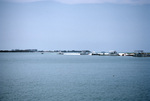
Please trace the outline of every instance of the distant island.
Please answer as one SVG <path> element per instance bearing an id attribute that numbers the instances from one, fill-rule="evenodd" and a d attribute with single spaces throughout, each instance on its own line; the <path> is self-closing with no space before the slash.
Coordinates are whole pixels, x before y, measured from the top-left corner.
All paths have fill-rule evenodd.
<path id="1" fill-rule="evenodd" d="M 0 52 L 38 52 L 38 50 L 36 49 L 14 49 L 10 50 L 0 50 Z"/>
<path id="2" fill-rule="evenodd" d="M 127 56 L 142 57 L 150 57 L 150 53 L 146 53 L 142 50 L 136 50 L 133 52 L 123 52 L 119 53 L 116 51 L 112 50 L 108 52 L 103 52 L 105 51 L 99 52 L 94 52 L 96 51 L 91 52 L 90 50 L 51 50 L 47 51 L 35 49 L 13 49 L 11 50 L 0 50 L 0 52 L 6 52 L 4 53 L 11 52 L 41 52 L 43 54 L 45 52 L 58 53 L 56 54 L 63 55 L 90 55 L 105 56 Z"/>

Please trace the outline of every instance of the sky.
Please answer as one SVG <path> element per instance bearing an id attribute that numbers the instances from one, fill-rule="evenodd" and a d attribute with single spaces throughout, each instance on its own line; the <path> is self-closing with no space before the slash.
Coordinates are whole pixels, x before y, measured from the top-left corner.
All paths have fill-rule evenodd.
<path id="1" fill-rule="evenodd" d="M 83 50 L 100 51 L 104 51 L 115 50 L 121 52 L 131 52 L 135 50 L 142 50 L 150 52 L 150 0 L 0 0 L 0 50 L 13 49 L 27 49 L 50 50 Z"/>

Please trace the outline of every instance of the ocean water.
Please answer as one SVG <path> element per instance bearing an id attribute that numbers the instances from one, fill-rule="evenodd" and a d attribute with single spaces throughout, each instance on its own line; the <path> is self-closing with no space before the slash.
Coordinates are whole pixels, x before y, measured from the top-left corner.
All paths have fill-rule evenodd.
<path id="1" fill-rule="evenodd" d="M 0 53 L 0 101 L 150 101 L 150 57 L 129 57 L 107 56 L 73 56 L 57 55 L 49 53 L 39 54 L 41 53 Z"/>

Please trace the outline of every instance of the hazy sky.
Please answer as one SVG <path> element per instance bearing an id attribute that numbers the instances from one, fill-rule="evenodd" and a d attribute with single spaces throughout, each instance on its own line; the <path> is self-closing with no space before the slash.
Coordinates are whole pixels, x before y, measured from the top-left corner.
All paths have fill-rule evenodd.
<path id="1" fill-rule="evenodd" d="M 87 49 L 93 51 L 107 51 L 111 50 L 124 51 L 133 51 L 139 49 L 145 50 L 146 51 L 150 51 L 150 0 L 0 0 L 0 49 L 28 49 L 33 48 L 41 50 L 82 50 Z"/>

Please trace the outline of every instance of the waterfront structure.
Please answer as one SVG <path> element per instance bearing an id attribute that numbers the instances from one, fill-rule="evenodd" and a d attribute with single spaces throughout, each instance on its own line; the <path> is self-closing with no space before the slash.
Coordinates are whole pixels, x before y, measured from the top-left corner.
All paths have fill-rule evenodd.
<path id="1" fill-rule="evenodd" d="M 118 53 L 120 57 L 121 56 L 126 56 L 126 53 Z"/>
<path id="2" fill-rule="evenodd" d="M 104 51 L 100 52 L 103 53 L 99 55 L 103 55 L 104 56 L 106 52 Z"/>
<path id="3" fill-rule="evenodd" d="M 116 51 L 112 50 L 110 51 L 109 52 L 109 56 L 119 56 L 119 55 Z"/>
<path id="4" fill-rule="evenodd" d="M 89 55 L 91 52 L 88 50 L 82 50 L 84 51 L 80 52 L 80 55 Z"/>
<path id="5" fill-rule="evenodd" d="M 149 56 L 146 52 L 145 54 L 143 50 L 135 50 L 134 53 L 134 57 L 149 57 Z"/>
<path id="6" fill-rule="evenodd" d="M 62 53 L 62 55 L 80 55 L 80 53 L 73 53 L 69 52 L 71 53 L 67 52 L 66 53 Z"/>
<path id="7" fill-rule="evenodd" d="M 91 52 L 88 50 L 81 50 L 83 51 L 75 50 L 70 50 L 72 51 L 69 50 L 67 51 L 59 51 L 58 54 L 63 55 L 89 55 Z"/>

